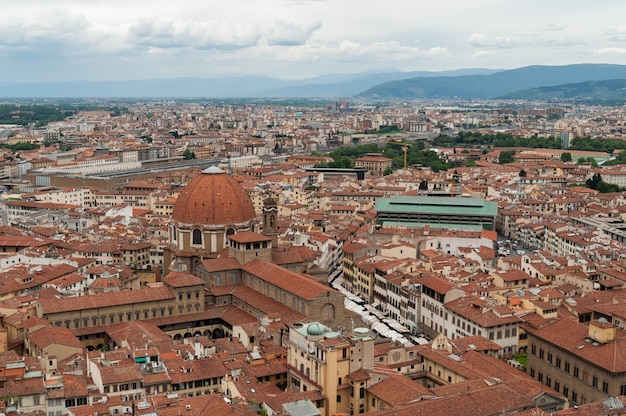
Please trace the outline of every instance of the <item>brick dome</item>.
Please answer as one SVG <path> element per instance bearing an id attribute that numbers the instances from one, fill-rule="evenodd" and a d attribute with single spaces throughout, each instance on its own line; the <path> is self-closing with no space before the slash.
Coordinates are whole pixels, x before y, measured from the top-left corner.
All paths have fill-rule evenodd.
<path id="1" fill-rule="evenodd" d="M 177 224 L 210 225 L 222 225 L 244 223 L 254 219 L 256 215 L 250 198 L 237 181 L 228 175 L 222 170 L 216 167 L 210 167 L 195 178 L 183 189 L 174 206 L 172 218 Z"/>

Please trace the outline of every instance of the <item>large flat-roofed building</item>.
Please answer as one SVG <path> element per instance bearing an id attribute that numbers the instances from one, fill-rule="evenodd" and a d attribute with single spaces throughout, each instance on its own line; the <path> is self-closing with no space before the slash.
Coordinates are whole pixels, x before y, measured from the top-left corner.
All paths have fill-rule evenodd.
<path id="1" fill-rule="evenodd" d="M 495 229 L 495 221 L 497 213 L 497 203 L 478 198 L 466 198 L 407 196 L 394 196 L 387 198 L 379 198 L 376 203 L 375 209 L 378 215 L 378 223 L 392 226 L 395 224 L 407 226 L 413 224 L 442 224 L 452 228 L 459 228 L 479 226 L 483 229 L 491 230 Z"/>

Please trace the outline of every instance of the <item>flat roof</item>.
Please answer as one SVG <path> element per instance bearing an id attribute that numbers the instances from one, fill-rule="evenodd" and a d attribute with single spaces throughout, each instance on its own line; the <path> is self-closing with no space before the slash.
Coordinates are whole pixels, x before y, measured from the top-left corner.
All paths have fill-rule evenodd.
<path id="1" fill-rule="evenodd" d="M 382 222 L 382 226 L 391 228 L 395 227 L 418 228 L 423 228 L 427 225 L 432 229 L 448 229 L 453 230 L 476 231 L 483 231 L 483 226 L 479 224 L 450 223 L 418 222 L 410 222 L 400 221 L 386 220 Z"/>
<path id="2" fill-rule="evenodd" d="M 468 215 L 496 216 L 497 212 L 497 203 L 493 202 L 488 202 L 479 198 L 468 198 L 416 196 L 394 196 L 387 198 L 379 198 L 376 203 L 375 210 L 378 212 L 402 212 L 420 214 Z"/>

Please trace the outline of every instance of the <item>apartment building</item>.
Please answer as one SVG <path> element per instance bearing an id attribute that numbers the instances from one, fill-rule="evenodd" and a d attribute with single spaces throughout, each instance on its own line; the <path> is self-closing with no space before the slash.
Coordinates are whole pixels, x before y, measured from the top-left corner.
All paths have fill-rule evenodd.
<path id="1" fill-rule="evenodd" d="M 373 176 L 383 176 L 386 171 L 391 169 L 393 161 L 392 159 L 382 156 L 382 154 L 374 153 L 367 153 L 365 156 L 355 159 L 354 164 L 355 168 L 365 168 Z"/>
<path id="2" fill-rule="evenodd" d="M 370 377 L 362 370 L 373 370 L 374 362 L 374 339 L 370 336 L 368 328 L 356 328 L 345 336 L 333 331 L 329 328 L 315 322 L 306 324 L 297 324 L 290 328 L 288 362 L 290 371 L 288 388 L 297 391 L 305 391 L 313 389 L 319 389 L 327 396 L 322 413 L 327 416 L 344 413 L 363 413 L 366 405 L 365 390 L 368 386 Z"/>
<path id="3" fill-rule="evenodd" d="M 603 318 L 591 321 L 586 324 L 579 322 L 574 316 L 564 316 L 557 320 L 540 326 L 525 324 L 524 328 L 528 336 L 527 374 L 570 399 L 572 403 L 582 405 L 596 401 L 601 401 L 611 397 L 626 395 L 626 364 L 623 358 L 626 354 L 625 346 L 626 332 Z"/>

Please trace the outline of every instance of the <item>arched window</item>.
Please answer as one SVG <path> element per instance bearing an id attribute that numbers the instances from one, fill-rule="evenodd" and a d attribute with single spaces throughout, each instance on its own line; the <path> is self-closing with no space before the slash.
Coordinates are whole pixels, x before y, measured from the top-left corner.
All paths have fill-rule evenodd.
<path id="1" fill-rule="evenodd" d="M 202 245 L 202 234 L 201 230 L 196 228 L 196 229 L 193 230 L 192 235 L 192 244 L 197 245 Z"/>
<path id="2" fill-rule="evenodd" d="M 224 243 L 227 246 L 233 246 L 233 243 L 228 237 L 235 234 L 235 229 L 231 227 L 230 227 L 226 229 Z"/>

